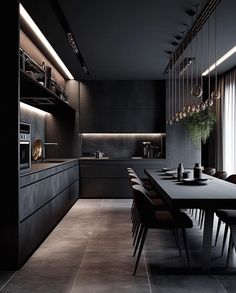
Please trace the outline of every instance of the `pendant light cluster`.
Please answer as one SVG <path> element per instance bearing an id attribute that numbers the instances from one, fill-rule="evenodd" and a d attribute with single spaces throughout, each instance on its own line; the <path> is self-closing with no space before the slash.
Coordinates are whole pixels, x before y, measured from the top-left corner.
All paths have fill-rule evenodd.
<path id="1" fill-rule="evenodd" d="M 177 36 L 175 37 L 177 41 L 172 42 L 173 47 L 179 45 L 181 39 L 183 40 L 181 45 L 185 48 L 181 55 L 177 56 L 174 49 L 173 52 L 169 52 L 170 58 L 168 73 L 168 85 L 169 99 L 167 111 L 167 124 L 171 126 L 174 122 L 178 122 L 189 115 L 203 111 L 208 107 L 213 107 L 215 100 L 220 99 L 220 92 L 217 88 L 217 67 L 216 65 L 214 75 L 215 81 L 214 90 L 211 90 L 211 76 L 209 71 L 208 76 L 208 92 L 204 95 L 208 98 L 203 102 L 203 79 L 202 72 L 204 71 L 203 64 L 204 58 L 208 58 L 207 61 L 209 68 L 212 63 L 212 55 L 214 54 L 215 64 L 217 59 L 216 40 L 217 35 L 216 24 L 216 7 L 213 14 L 214 15 L 209 15 L 206 28 L 207 32 L 207 40 L 208 52 L 203 52 L 203 30 L 202 26 L 194 38 L 193 31 L 189 29 L 188 25 L 185 25 L 186 29 L 182 32 L 182 36 Z M 191 27 L 193 27 L 193 21 L 196 21 L 199 15 L 199 5 L 195 5 L 194 10 L 190 10 L 187 12 L 191 19 Z M 213 28 L 211 30 L 211 24 L 213 24 Z M 201 9 L 203 6 L 203 2 L 202 0 Z"/>

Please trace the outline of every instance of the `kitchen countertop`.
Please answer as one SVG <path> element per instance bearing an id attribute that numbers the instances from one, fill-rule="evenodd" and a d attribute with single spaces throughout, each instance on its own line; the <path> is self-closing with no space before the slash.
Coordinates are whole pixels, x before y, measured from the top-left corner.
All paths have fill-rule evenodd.
<path id="1" fill-rule="evenodd" d="M 110 160 L 123 161 L 140 160 L 165 160 L 165 158 L 150 158 L 136 157 L 120 158 L 104 157 L 103 157 L 99 159 L 100 158 L 90 157 L 80 157 L 79 160 L 99 160 L 97 161 L 106 160 Z"/>
<path id="2" fill-rule="evenodd" d="M 61 159 L 57 158 L 59 159 L 48 159 L 44 161 L 46 162 L 40 162 L 42 161 L 36 162 L 32 162 L 31 167 L 32 168 L 28 171 L 21 171 L 20 176 L 20 177 L 32 174 L 36 172 L 37 172 L 51 168 L 68 163 L 73 161 L 77 161 L 79 159 L 77 158 L 70 159 L 66 158 L 65 159 L 59 158 Z"/>

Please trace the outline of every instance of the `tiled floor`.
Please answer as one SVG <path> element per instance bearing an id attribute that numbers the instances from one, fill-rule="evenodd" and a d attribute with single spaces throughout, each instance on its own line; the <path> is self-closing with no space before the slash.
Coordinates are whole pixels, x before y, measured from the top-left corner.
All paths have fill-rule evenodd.
<path id="1" fill-rule="evenodd" d="M 12 276 L 13 272 L 0 272 L 0 291 L 10 293 L 101 293 L 118 293 L 122 292 L 139 293 L 153 292 L 166 293 L 236 293 L 236 275 L 211 275 L 185 274 L 186 266 L 186 260 L 184 256 L 179 258 L 178 251 L 175 246 L 172 233 L 168 231 L 150 231 L 136 277 L 132 275 L 135 260 L 132 256 L 133 249 L 131 236 L 130 211 L 131 200 L 126 199 L 100 199 L 81 199 L 73 207 L 35 253 L 23 267 Z M 193 265 L 197 265 L 199 258 L 199 246 L 201 242 L 202 233 L 197 226 L 188 231 L 191 258 Z M 214 249 L 213 253 L 221 262 L 225 258 L 218 258 L 218 249 Z M 183 268 L 176 271 L 176 267 Z"/>

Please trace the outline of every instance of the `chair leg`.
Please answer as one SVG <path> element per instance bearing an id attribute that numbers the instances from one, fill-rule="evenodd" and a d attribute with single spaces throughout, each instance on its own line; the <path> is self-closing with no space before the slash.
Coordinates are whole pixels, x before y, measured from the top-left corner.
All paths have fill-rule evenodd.
<path id="1" fill-rule="evenodd" d="M 201 218 L 200 229 L 202 229 L 203 225 L 203 224 L 205 213 L 204 209 L 202 212 Z"/>
<path id="2" fill-rule="evenodd" d="M 225 245 L 228 231 L 228 226 L 229 225 L 225 224 L 225 227 L 223 239 L 223 243 L 222 247 L 221 256 L 223 256 L 224 252 Z"/>
<path id="3" fill-rule="evenodd" d="M 233 247 L 233 243 L 231 231 L 230 234 L 229 243 L 227 255 L 226 268 L 228 268 L 229 263 L 230 253 Z"/>
<path id="4" fill-rule="evenodd" d="M 137 240 L 135 246 L 135 247 L 133 254 L 133 258 L 136 254 L 136 252 L 138 248 L 140 241 L 143 231 L 144 228 L 141 223 L 140 227 Z"/>
<path id="5" fill-rule="evenodd" d="M 195 209 L 195 221 L 197 218 L 198 209 Z"/>
<path id="6" fill-rule="evenodd" d="M 174 232 L 176 242 L 179 252 L 179 256 L 182 256 L 181 248 L 180 244 L 179 237 L 178 229 L 175 229 L 173 230 Z"/>
<path id="7" fill-rule="evenodd" d="M 215 247 L 217 244 L 218 238 L 221 225 L 221 221 L 219 217 L 218 219 L 218 222 L 217 227 L 215 241 Z"/>
<path id="8" fill-rule="evenodd" d="M 135 232 L 133 242 L 133 247 L 135 245 L 139 230 L 140 230 L 141 226 L 140 222 L 137 226 L 137 228 Z"/>
<path id="9" fill-rule="evenodd" d="M 188 246 L 187 241 L 186 232 L 184 228 L 180 229 L 182 230 L 182 234 L 185 250 L 188 263 L 189 270 L 191 270 L 191 266 L 189 254 L 188 250 Z"/>
<path id="10" fill-rule="evenodd" d="M 132 231 L 132 238 L 134 236 L 135 232 L 136 229 L 139 222 L 138 214 L 136 213 L 133 224 Z"/>
<path id="11" fill-rule="evenodd" d="M 200 226 L 201 219 L 203 210 L 201 208 L 199 212 L 198 222 L 198 226 Z"/>
<path id="12" fill-rule="evenodd" d="M 139 262 L 142 251 L 146 237 L 147 236 L 148 228 L 144 228 L 144 229 L 140 245 L 138 253 L 137 258 L 135 265 L 135 266 L 133 274 L 134 276 L 136 273 L 136 272 Z"/>

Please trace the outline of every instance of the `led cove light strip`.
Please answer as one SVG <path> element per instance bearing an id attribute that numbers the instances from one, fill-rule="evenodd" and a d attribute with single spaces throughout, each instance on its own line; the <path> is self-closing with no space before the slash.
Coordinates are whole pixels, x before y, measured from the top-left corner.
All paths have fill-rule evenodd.
<path id="1" fill-rule="evenodd" d="M 65 75 L 68 79 L 74 79 L 73 75 L 72 75 L 63 62 L 53 48 L 32 19 L 22 5 L 20 3 L 20 15 L 32 29 L 36 35 L 40 40 L 57 63 Z"/>
<path id="2" fill-rule="evenodd" d="M 51 114 L 47 112 L 34 107 L 29 105 L 22 102 L 20 102 L 20 107 L 21 107 L 27 110 L 34 112 L 38 114 L 42 115 L 46 116 L 44 115 L 49 115 Z"/>
<path id="3" fill-rule="evenodd" d="M 158 136 L 165 135 L 165 133 L 82 133 L 82 136 L 101 136 L 99 137 L 106 136 Z"/>
<path id="4" fill-rule="evenodd" d="M 212 64 L 207 70 L 202 73 L 202 76 L 206 76 L 208 73 L 215 69 L 215 67 L 219 65 L 227 59 L 232 55 L 235 53 L 236 53 L 236 46 L 234 46 L 234 47 L 219 59 L 215 62 L 217 63 Z"/>

